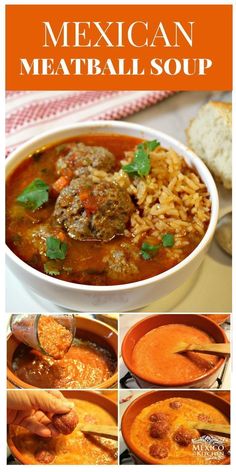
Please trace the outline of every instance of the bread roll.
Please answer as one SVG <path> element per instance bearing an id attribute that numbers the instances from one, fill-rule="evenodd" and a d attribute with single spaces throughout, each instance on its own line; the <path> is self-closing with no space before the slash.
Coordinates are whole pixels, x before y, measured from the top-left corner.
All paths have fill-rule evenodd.
<path id="1" fill-rule="evenodd" d="M 232 188 L 232 103 L 216 102 L 210 101 L 199 109 L 196 117 L 191 122 L 186 132 L 188 145 L 205 163 L 216 178 L 218 180 L 222 182 L 225 188 L 230 189 Z"/>

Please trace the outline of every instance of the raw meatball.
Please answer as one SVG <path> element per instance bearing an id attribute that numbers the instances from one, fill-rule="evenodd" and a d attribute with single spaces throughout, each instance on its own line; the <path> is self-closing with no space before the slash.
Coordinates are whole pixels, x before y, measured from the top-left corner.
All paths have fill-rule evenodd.
<path id="1" fill-rule="evenodd" d="M 65 414 L 57 414 L 52 417 L 52 423 L 57 430 L 61 433 L 65 435 L 71 434 L 74 430 L 76 427 L 78 423 L 78 418 L 77 414 L 75 410 L 71 410 L 69 413 Z"/>
<path id="2" fill-rule="evenodd" d="M 166 436 L 169 431 L 170 427 L 168 422 L 163 420 L 162 421 L 153 423 L 150 428 L 150 436 L 153 438 L 162 438 Z"/>
<path id="3" fill-rule="evenodd" d="M 63 189 L 57 199 L 54 212 L 54 216 L 59 224 L 63 225 L 71 238 L 78 240 L 99 240 L 106 241 L 111 239 L 117 235 L 123 234 L 133 210 L 133 205 L 128 192 L 117 184 L 111 182 L 103 181 L 95 183 L 88 179 L 73 179 L 69 185 Z"/>
<path id="4" fill-rule="evenodd" d="M 48 464 L 53 462 L 55 458 L 55 453 L 52 451 L 47 450 L 45 445 L 45 447 L 41 447 L 35 452 L 34 456 L 37 461 L 43 464 Z"/>
<path id="5" fill-rule="evenodd" d="M 172 401 L 174 402 L 170 402 L 169 406 L 171 406 L 169 407 L 173 409 L 177 409 L 181 408 L 182 404 L 180 401 Z"/>
<path id="6" fill-rule="evenodd" d="M 167 447 L 162 445 L 154 444 L 152 444 L 149 449 L 149 453 L 152 457 L 160 459 L 163 459 L 167 457 L 169 452 Z"/>
<path id="7" fill-rule="evenodd" d="M 155 422 L 168 421 L 169 417 L 169 415 L 163 412 L 158 412 L 160 413 L 155 413 L 150 416 L 149 419 L 151 422 Z"/>
<path id="8" fill-rule="evenodd" d="M 108 172 L 112 172 L 114 170 L 115 162 L 115 158 L 113 154 L 107 149 L 103 147 L 99 146 L 88 146 L 82 143 L 69 143 L 62 146 L 57 146 L 57 151 L 60 156 L 56 164 L 57 175 L 69 175 L 72 177 L 79 177 L 83 175 L 89 175 L 89 171 L 88 167 L 90 166 L 96 169 L 101 170 Z"/>
<path id="9" fill-rule="evenodd" d="M 174 434 L 173 437 L 174 441 L 181 446 L 187 447 L 188 446 L 191 444 L 192 440 L 197 438 L 198 436 L 199 438 L 199 434 L 198 432 L 194 430 L 190 430 L 181 426 Z"/>

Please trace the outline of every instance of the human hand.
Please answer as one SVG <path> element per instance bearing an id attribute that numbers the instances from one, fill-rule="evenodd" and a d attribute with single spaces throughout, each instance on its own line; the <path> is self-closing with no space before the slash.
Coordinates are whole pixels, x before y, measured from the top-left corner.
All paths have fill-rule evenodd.
<path id="1" fill-rule="evenodd" d="M 55 427 L 51 424 L 51 419 L 54 414 L 64 414 L 69 412 L 74 406 L 73 402 L 69 401 L 58 391 L 52 391 L 50 392 L 38 390 L 31 391 L 15 390 L 7 392 L 7 420 L 8 424 L 13 424 L 23 426 L 31 432 L 45 438 L 54 437 L 59 434 Z"/>

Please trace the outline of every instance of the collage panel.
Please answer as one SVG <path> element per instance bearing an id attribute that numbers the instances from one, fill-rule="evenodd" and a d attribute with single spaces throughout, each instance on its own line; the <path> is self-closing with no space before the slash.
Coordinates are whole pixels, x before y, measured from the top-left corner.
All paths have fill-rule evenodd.
<path id="1" fill-rule="evenodd" d="M 9 316 L 7 343 L 7 376 L 8 388 L 16 388 L 69 389 L 117 389 L 118 377 L 118 320 L 117 315 L 64 314 L 14 314 Z"/>
<path id="2" fill-rule="evenodd" d="M 166 388 L 180 388 L 184 389 L 197 388 L 201 389 L 210 388 L 220 390 L 230 389 L 231 364 L 230 356 L 231 350 L 231 333 L 230 329 L 231 319 L 231 314 L 179 314 L 175 313 L 155 314 L 127 314 L 120 315 L 120 350 L 121 354 L 119 370 L 120 374 L 120 388 L 135 389 L 140 388 L 144 389 L 153 388 L 161 389 Z"/>
<path id="3" fill-rule="evenodd" d="M 20 390 L 7 390 L 8 451 L 7 464 L 12 465 L 51 465 L 116 465 L 118 454 L 118 431 L 117 422 L 118 418 L 117 397 L 115 393 L 111 394 L 109 390 L 67 390 L 22 389 Z"/>
<path id="4" fill-rule="evenodd" d="M 120 390 L 120 426 L 121 430 L 120 443 L 120 454 L 119 461 L 120 465 L 138 465 L 142 464 L 151 465 L 225 465 L 230 464 L 230 391 L 197 390 L 147 390 L 143 391 L 131 390 Z"/>

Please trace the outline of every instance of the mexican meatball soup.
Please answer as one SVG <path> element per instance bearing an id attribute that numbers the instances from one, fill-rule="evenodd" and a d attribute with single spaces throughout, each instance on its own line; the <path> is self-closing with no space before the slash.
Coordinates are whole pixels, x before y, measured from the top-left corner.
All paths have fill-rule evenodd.
<path id="1" fill-rule="evenodd" d="M 208 191 L 195 171 L 187 165 L 184 159 L 173 150 L 166 150 L 155 140 L 146 142 L 132 137 L 115 135 L 83 136 L 38 150 L 30 156 L 12 173 L 7 182 L 7 244 L 18 257 L 34 268 L 53 277 L 80 284 L 103 285 L 123 284 L 149 278 L 170 269 L 190 254 L 203 238 L 209 223 L 211 206 Z"/>
<path id="2" fill-rule="evenodd" d="M 168 465 L 173 464 L 177 465 L 184 464 L 194 465 L 227 464 L 229 461 L 229 451 L 230 447 L 229 439 L 219 435 L 211 433 L 206 434 L 200 430 L 194 429 L 198 422 L 200 422 L 205 425 L 229 425 L 228 418 L 213 406 L 197 399 L 177 397 L 172 397 L 152 404 L 142 409 L 133 422 L 130 429 L 130 441 L 142 455 L 147 463 Z"/>

